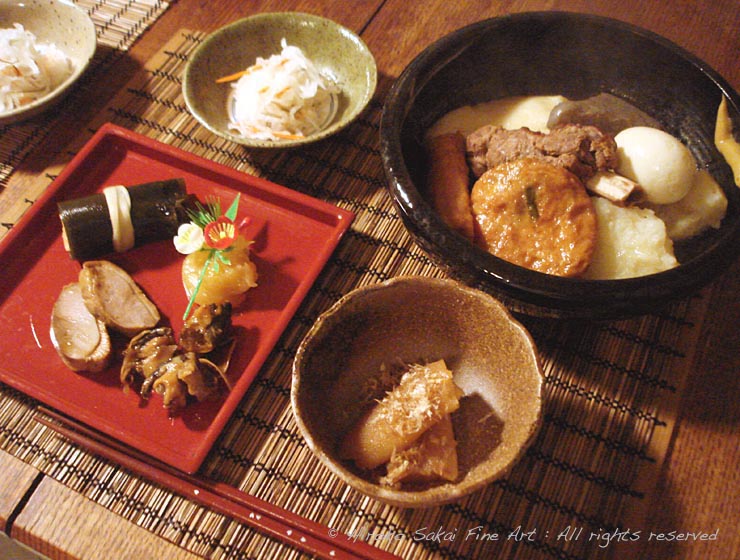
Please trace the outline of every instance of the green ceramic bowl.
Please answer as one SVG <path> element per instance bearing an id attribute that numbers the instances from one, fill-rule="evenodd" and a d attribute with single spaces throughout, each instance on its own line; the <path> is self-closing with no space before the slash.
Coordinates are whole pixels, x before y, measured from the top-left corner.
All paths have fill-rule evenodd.
<path id="1" fill-rule="evenodd" d="M 96 31 L 93 23 L 85 11 L 73 4 L 71 0 L 0 0 L 0 28 L 11 28 L 14 23 L 22 24 L 24 29 L 34 34 L 39 43 L 54 45 L 73 61 L 74 69 L 71 75 L 47 95 L 19 108 L 0 114 L 0 125 L 12 124 L 32 117 L 48 109 L 57 103 L 86 70 L 95 53 L 97 45 Z"/>
<path id="2" fill-rule="evenodd" d="M 373 96 L 377 80 L 377 71 L 374 58 L 364 42 L 352 32 L 333 21 L 313 15 L 295 12 L 261 14 L 235 21 L 209 35 L 192 54 L 186 67 L 183 82 L 183 94 L 188 108 L 198 121 L 215 134 L 248 147 L 259 148 L 280 148 L 295 147 L 326 138 L 345 127 L 359 115 Z M 248 139 L 230 131 L 227 101 L 232 87 L 230 83 L 216 83 L 217 79 L 243 70 L 254 64 L 258 57 L 266 58 L 281 51 L 281 41 L 284 37 L 289 45 L 298 46 L 318 68 L 320 72 L 333 78 L 341 89 L 338 99 L 338 109 L 332 121 L 322 130 L 303 139 L 274 141 Z"/>

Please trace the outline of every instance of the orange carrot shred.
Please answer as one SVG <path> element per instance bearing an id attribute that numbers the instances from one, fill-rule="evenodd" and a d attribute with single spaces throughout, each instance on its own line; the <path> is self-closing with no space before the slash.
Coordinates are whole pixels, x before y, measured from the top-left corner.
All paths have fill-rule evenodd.
<path id="1" fill-rule="evenodd" d="M 261 64 L 256 64 L 242 71 L 216 79 L 216 83 L 224 83 L 237 80 L 243 76 L 248 74 L 263 67 Z"/>
<path id="2" fill-rule="evenodd" d="M 303 135 L 278 132 L 273 132 L 274 135 L 279 138 L 291 140 L 299 140 L 305 138 L 305 136 Z"/>

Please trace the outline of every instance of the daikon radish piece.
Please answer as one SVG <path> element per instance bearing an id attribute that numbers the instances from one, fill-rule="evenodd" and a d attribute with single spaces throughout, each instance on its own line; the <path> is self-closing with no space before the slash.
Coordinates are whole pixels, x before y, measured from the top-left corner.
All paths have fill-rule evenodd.
<path id="1" fill-rule="evenodd" d="M 726 213 L 728 202 L 723 190 L 707 170 L 703 169 L 698 172 L 694 184 L 688 194 L 678 202 L 667 205 L 648 205 L 665 224 L 668 236 L 674 241 L 684 240 L 698 235 L 710 228 L 718 229 Z"/>
<path id="2" fill-rule="evenodd" d="M 408 371 L 404 373 L 398 385 L 364 415 L 347 435 L 341 445 L 339 454 L 346 459 L 353 460 L 359 467 L 371 469 L 388 462 L 395 451 L 406 449 L 422 436 L 430 427 L 437 423 L 445 416 L 458 409 L 461 391 L 453 381 L 453 376 L 443 359 L 426 365 L 415 364 L 410 366 Z"/>
<path id="3" fill-rule="evenodd" d="M 382 484 L 394 486 L 404 482 L 422 482 L 440 480 L 455 481 L 458 476 L 458 470 L 457 443 L 455 439 L 451 418 L 448 414 L 430 428 L 413 444 L 408 448 L 394 453 L 387 466 L 387 475 L 380 480 Z"/>

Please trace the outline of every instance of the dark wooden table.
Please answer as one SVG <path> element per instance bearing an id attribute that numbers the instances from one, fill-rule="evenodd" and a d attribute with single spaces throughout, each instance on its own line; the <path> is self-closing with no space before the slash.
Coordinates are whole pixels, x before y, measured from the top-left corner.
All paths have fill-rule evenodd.
<path id="1" fill-rule="evenodd" d="M 52 149 L 72 138 L 75 123 L 87 121 L 180 28 L 210 31 L 237 18 L 261 12 L 294 10 L 318 14 L 337 21 L 361 35 L 378 61 L 379 87 L 387 89 L 412 58 L 433 41 L 462 26 L 484 18 L 525 11 L 568 10 L 611 16 L 652 30 L 694 53 L 725 77 L 736 89 L 740 89 L 740 3 L 736 0 L 584 0 L 576 1 L 546 0 L 467 1 L 431 0 L 416 2 L 405 0 L 256 0 L 249 2 L 234 0 L 179 0 L 172 5 L 111 70 L 105 87 L 91 106 L 67 107 L 54 134 L 30 156 L 34 166 L 43 167 Z M 701 333 L 692 373 L 688 379 L 671 447 L 658 484 L 657 493 L 645 531 L 720 531 L 718 540 L 711 542 L 652 542 L 647 549 L 645 558 L 740 558 L 740 535 L 736 534 L 740 500 L 740 377 L 740 261 L 710 288 L 710 312 Z M 7 453 L 0 453 L 0 469 L 3 481 L 0 491 L 0 519 L 23 519 L 23 527 L 13 526 L 13 535 L 52 558 L 99 558 L 103 549 L 107 558 L 128 558 L 145 551 L 155 558 L 191 558 L 190 554 L 80 496 Z M 51 523 L 51 512 L 64 511 L 64 525 Z M 23 178 L 11 179 L 8 189 Z"/>

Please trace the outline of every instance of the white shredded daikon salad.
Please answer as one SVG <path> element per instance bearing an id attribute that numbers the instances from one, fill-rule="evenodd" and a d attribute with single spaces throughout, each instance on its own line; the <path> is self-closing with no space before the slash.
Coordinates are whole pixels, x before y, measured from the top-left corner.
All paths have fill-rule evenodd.
<path id="1" fill-rule="evenodd" d="M 34 34 L 26 30 L 20 23 L 14 23 L 12 28 L 0 29 L 0 113 L 7 112 L 32 102 L 48 94 L 72 74 L 74 67 L 73 61 L 56 46 L 38 42 Z"/>
<path id="2" fill-rule="evenodd" d="M 334 81 L 322 75 L 313 62 L 306 57 L 300 48 L 287 45 L 286 39 L 281 39 L 282 52 L 266 58 L 258 57 L 255 64 L 235 76 L 241 76 L 233 86 L 229 102 L 230 129 L 247 138 L 278 141 L 304 138 L 325 128 L 334 118 L 337 107 L 337 94 L 341 91 Z M 234 76 L 220 80 L 226 81 Z"/>

